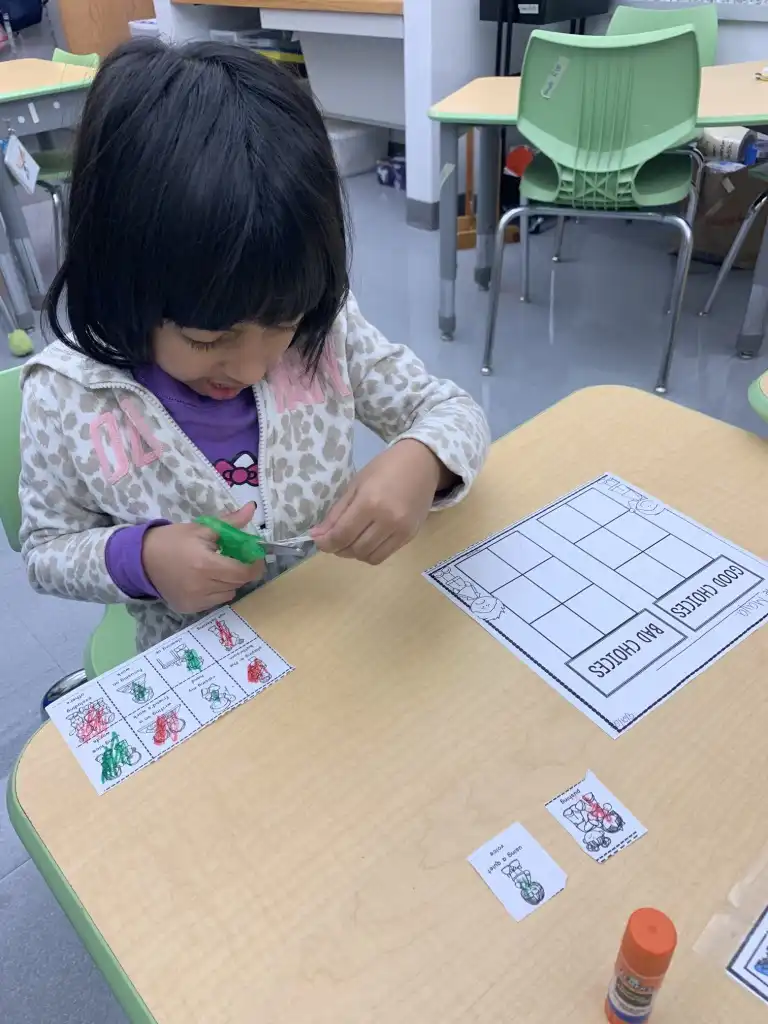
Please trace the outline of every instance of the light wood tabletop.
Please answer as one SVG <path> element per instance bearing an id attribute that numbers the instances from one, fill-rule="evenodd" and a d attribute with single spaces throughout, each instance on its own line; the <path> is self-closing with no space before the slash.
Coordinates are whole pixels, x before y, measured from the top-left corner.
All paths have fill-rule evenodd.
<path id="1" fill-rule="evenodd" d="M 768 123 L 768 82 L 757 81 L 754 74 L 767 64 L 763 61 L 705 67 L 702 71 L 698 123 L 701 127 L 736 124 L 748 126 Z M 515 124 L 517 119 L 520 83 L 520 77 L 489 77 L 475 79 L 433 106 L 429 115 L 436 120 L 471 125 L 494 124 Z"/>
<path id="2" fill-rule="evenodd" d="M 43 95 L 80 88 L 90 85 L 96 72 L 91 68 L 34 58 L 21 58 L 0 63 L 0 100 L 22 98 L 35 95 Z"/>
<path id="3" fill-rule="evenodd" d="M 59 897 L 70 886 L 80 904 L 68 911 L 86 939 L 100 935 L 152 1016 L 159 1024 L 491 1024 L 593 1024 L 602 1019 L 602 1003 L 626 917 L 634 908 L 652 904 L 671 914 L 681 939 L 653 1020 L 705 1024 L 761 1024 L 766 1008 L 692 947 L 733 886 L 746 876 L 768 840 L 768 820 L 762 810 L 761 783 L 768 775 L 767 629 L 758 630 L 618 740 L 611 739 L 421 577 L 421 571 L 608 470 L 621 476 L 763 558 L 768 557 L 765 515 L 766 441 L 631 388 L 603 387 L 578 392 L 497 442 L 474 491 L 459 508 L 432 517 L 416 541 L 379 569 L 320 555 L 244 600 L 237 609 L 297 670 L 103 797 L 98 796 L 53 726 L 45 725 L 31 740 L 18 763 L 12 805 L 22 834 Z M 516 820 L 522 822 L 569 875 L 566 889 L 520 924 L 513 920 L 465 860 L 475 849 Z M 649 830 L 645 837 L 601 866 L 585 855 L 543 806 L 592 768 Z"/>
<path id="4" fill-rule="evenodd" d="M 206 6 L 215 5 L 303 11 L 314 11 L 338 13 L 393 15 L 403 15 L 403 0 L 205 0 Z M 201 0 L 174 0 L 175 3 L 199 4 Z"/>

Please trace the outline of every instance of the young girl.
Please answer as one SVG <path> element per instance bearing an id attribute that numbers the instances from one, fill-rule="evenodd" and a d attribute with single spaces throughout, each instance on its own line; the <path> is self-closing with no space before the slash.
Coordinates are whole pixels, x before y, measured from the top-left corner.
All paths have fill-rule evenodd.
<path id="1" fill-rule="evenodd" d="M 486 419 L 473 400 L 452 383 L 432 377 L 409 349 L 389 342 L 364 319 L 348 289 L 344 208 L 340 184 L 326 130 L 312 100 L 288 73 L 244 49 L 201 43 L 174 50 L 158 42 L 138 41 L 122 47 L 104 62 L 90 90 L 76 147 L 71 194 L 67 255 L 46 301 L 46 316 L 58 340 L 25 366 L 23 384 L 21 501 L 23 555 L 33 587 L 48 594 L 103 603 L 125 602 L 137 621 L 137 646 L 142 650 L 262 580 L 264 563 L 247 566 L 218 554 L 213 533 L 192 521 L 200 515 L 216 516 L 278 542 L 299 538 L 310 548 L 378 565 L 414 537 L 432 507 L 452 504 L 465 494 L 483 463 L 488 441 Z M 391 445 L 356 475 L 352 461 L 353 421 L 358 418 Z"/>

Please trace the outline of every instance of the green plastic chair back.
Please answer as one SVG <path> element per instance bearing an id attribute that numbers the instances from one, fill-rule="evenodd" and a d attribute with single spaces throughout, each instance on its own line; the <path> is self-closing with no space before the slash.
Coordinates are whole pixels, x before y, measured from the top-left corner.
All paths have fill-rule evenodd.
<path id="1" fill-rule="evenodd" d="M 56 47 L 53 52 L 52 61 L 54 62 L 93 68 L 99 68 L 100 60 L 98 53 L 84 54 L 75 54 Z"/>
<path id="2" fill-rule="evenodd" d="M 639 33 L 687 25 L 691 25 L 696 33 L 701 66 L 710 66 L 715 65 L 718 35 L 718 20 L 717 9 L 714 3 L 707 3 L 675 10 L 659 10 L 625 6 L 618 6 L 613 13 L 607 32 L 608 36 Z"/>
<path id="3" fill-rule="evenodd" d="M 128 660 L 136 655 L 136 638 L 135 621 L 128 613 L 124 605 L 107 605 L 101 622 L 92 634 L 86 647 L 84 668 L 89 679 L 95 678 Z"/>
<path id="4" fill-rule="evenodd" d="M 0 371 L 0 519 L 11 548 L 16 551 L 20 550 L 19 533 L 21 522 L 21 512 L 18 492 L 20 469 L 20 427 L 21 407 L 20 366 Z"/>
<path id="5" fill-rule="evenodd" d="M 578 208 L 611 210 L 656 205 L 685 197 L 690 173 L 686 159 L 677 164 L 684 176 L 672 168 L 673 157 L 662 158 L 658 196 L 642 167 L 666 151 L 685 144 L 699 136 L 696 126 L 701 72 L 695 33 L 689 25 L 662 31 L 622 36 L 583 36 L 537 30 L 532 33 L 525 54 L 520 91 L 518 129 L 547 158 L 538 193 L 525 191 L 541 173 L 542 161 L 537 158 L 525 174 L 521 190 L 523 196 Z"/>

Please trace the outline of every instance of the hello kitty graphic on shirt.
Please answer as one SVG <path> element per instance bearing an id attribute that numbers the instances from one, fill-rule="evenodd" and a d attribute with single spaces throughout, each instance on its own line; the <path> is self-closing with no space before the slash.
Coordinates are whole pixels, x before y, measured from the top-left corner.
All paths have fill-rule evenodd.
<path id="1" fill-rule="evenodd" d="M 255 523 L 261 527 L 265 523 L 260 501 L 258 468 L 256 456 L 252 453 L 247 451 L 242 451 L 231 460 L 223 458 L 217 459 L 214 463 L 215 468 L 229 485 L 235 498 L 241 506 L 249 502 L 254 502 L 256 507 L 254 518 Z"/>

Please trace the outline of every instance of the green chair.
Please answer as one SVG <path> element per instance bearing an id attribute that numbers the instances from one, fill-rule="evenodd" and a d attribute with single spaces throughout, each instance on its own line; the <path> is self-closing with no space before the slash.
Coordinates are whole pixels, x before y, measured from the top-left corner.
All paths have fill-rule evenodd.
<path id="1" fill-rule="evenodd" d="M 19 533 L 21 522 L 21 511 L 18 492 L 21 459 L 20 455 L 19 432 L 21 409 L 20 366 L 0 371 L 0 449 L 3 453 L 0 462 L 0 520 L 11 548 L 20 551 Z M 123 605 L 107 605 L 102 620 L 90 637 L 84 656 L 86 669 L 67 675 L 50 688 L 43 699 L 43 709 L 53 700 L 86 681 L 112 668 L 136 654 L 135 624 Z"/>
<path id="2" fill-rule="evenodd" d="M 759 378 L 752 382 L 748 390 L 748 399 L 751 406 L 756 413 L 768 423 L 768 370 L 759 377 Z"/>
<path id="3" fill-rule="evenodd" d="M 695 189 L 691 188 L 691 153 L 684 146 L 695 138 L 700 81 L 699 53 L 694 30 L 688 26 L 634 35 L 606 37 L 573 35 L 535 30 L 528 43 L 522 73 L 517 128 L 538 152 L 520 181 L 521 205 L 503 214 L 496 231 L 482 373 L 490 373 L 501 280 L 505 229 L 512 220 L 521 219 L 522 300 L 528 299 L 528 217 L 533 214 L 567 217 L 603 217 L 626 220 L 645 220 L 676 227 L 682 238 L 672 290 L 670 330 L 656 385 L 657 392 L 665 393 L 693 243 L 691 223 L 669 209 L 689 197 L 689 217 L 695 209 Z"/>
<path id="4" fill-rule="evenodd" d="M 71 174 L 72 166 L 72 153 L 70 149 L 41 148 L 34 156 L 40 168 L 37 184 L 50 196 L 53 208 L 54 240 L 57 262 L 57 266 L 61 265 L 63 258 L 65 215 L 64 190 Z M 53 62 L 94 68 L 98 68 L 100 60 L 98 53 L 84 54 L 75 54 L 56 48 L 52 57 Z"/>
<path id="5" fill-rule="evenodd" d="M 718 20 L 717 9 L 714 3 L 709 3 L 675 9 L 663 10 L 626 6 L 618 6 L 613 13 L 607 31 L 607 36 L 633 34 L 687 25 L 691 25 L 696 35 L 699 51 L 700 62 L 702 66 L 711 66 L 715 64 L 718 35 Z"/>
<path id="6" fill-rule="evenodd" d="M 82 54 L 77 54 L 66 51 L 57 47 L 53 50 L 52 61 L 55 63 L 61 63 L 97 69 L 100 63 L 100 59 L 98 53 Z"/>

